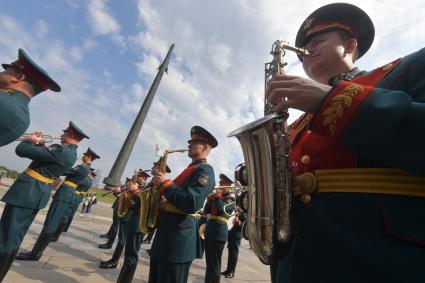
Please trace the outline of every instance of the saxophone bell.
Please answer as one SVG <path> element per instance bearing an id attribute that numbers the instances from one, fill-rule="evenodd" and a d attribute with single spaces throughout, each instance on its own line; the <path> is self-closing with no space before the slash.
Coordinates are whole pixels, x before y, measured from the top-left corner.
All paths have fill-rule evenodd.
<path id="1" fill-rule="evenodd" d="M 291 149 L 291 143 L 289 139 L 289 131 L 287 126 L 288 110 L 286 109 L 280 113 L 272 112 L 273 105 L 265 97 L 264 110 L 265 116 L 230 133 L 228 137 L 236 136 L 242 147 L 246 169 L 241 169 L 235 179 L 247 185 L 246 193 L 240 202 L 247 211 L 248 217 L 244 230 L 244 237 L 248 238 L 252 249 L 264 264 L 270 264 L 286 255 L 293 240 L 292 209 L 292 195 L 291 168 L 289 164 L 289 156 Z M 287 50 L 293 51 L 302 56 L 309 56 L 307 50 L 292 46 L 281 40 L 273 42 L 271 54 L 273 57 L 271 62 L 265 64 L 265 91 L 269 82 L 275 75 L 285 75 L 284 68 L 287 64 L 284 59 Z M 243 177 L 243 170 L 245 170 L 247 179 Z"/>

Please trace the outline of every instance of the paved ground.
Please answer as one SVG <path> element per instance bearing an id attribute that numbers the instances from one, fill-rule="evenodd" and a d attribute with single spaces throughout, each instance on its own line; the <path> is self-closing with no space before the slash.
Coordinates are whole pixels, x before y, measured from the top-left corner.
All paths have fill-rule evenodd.
<path id="1" fill-rule="evenodd" d="M 92 283 L 101 282 L 115 282 L 119 273 L 119 268 L 106 270 L 98 268 L 99 261 L 109 259 L 114 250 L 99 250 L 96 245 L 105 241 L 98 236 L 106 232 L 111 222 L 110 216 L 112 211 L 109 204 L 99 203 L 92 207 L 92 214 L 81 216 L 77 213 L 68 232 L 63 234 L 58 242 L 50 244 L 39 262 L 29 262 L 15 261 L 12 267 L 3 282 L 8 283 L 44 282 L 65 283 L 69 282 L 73 283 L 82 282 Z M 270 282 L 269 268 L 261 263 L 249 248 L 248 243 L 243 239 L 240 251 L 238 265 L 235 278 L 231 279 L 222 278 L 221 282 Z M 21 249 L 27 250 L 31 249 L 41 229 L 47 210 L 47 206 L 44 210 L 40 211 L 36 219 L 33 223 L 24 240 Z M 149 258 L 145 250 L 150 247 L 144 244 L 140 252 L 139 264 L 133 282 L 147 282 L 149 267 Z M 189 282 L 196 283 L 204 282 L 203 279 L 205 271 L 205 259 L 193 261 L 190 271 Z M 224 271 L 227 261 L 227 250 L 225 248 L 222 265 Z M 4 193 L 6 187 L 0 187 L 0 196 Z M 0 203 L 0 213 L 3 209 L 3 203 Z M 123 259 L 121 259 L 119 266 L 120 268 Z"/>

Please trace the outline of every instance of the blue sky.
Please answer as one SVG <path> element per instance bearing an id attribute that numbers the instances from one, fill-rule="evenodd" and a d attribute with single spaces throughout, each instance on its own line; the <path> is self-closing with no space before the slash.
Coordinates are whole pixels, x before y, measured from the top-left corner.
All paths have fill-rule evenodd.
<path id="1" fill-rule="evenodd" d="M 91 139 L 80 143 L 79 156 L 90 146 L 103 157 L 92 165 L 102 170 L 104 174 L 108 173 L 143 100 L 171 43 L 176 44 L 169 68 L 169 75 L 164 75 L 125 172 L 128 176 L 135 168 L 150 168 L 155 159 L 155 143 L 162 149 L 186 148 L 191 126 L 200 125 L 208 129 L 218 138 L 220 145 L 211 153 L 209 161 L 214 167 L 217 175 L 222 172 L 232 177 L 234 167 L 243 160 L 241 149 L 236 139 L 226 138 L 228 133 L 238 127 L 262 116 L 263 96 L 263 63 L 270 60 L 269 53 L 272 43 L 279 38 L 292 42 L 300 24 L 313 10 L 331 1 L 243 0 L 219 0 L 213 1 L 191 0 L 130 0 L 126 1 L 100 0 L 21 1 L 3 0 L 0 4 L 0 62 L 10 62 L 16 59 L 18 48 L 22 48 L 61 84 L 63 91 L 59 94 L 47 92 L 36 97 L 30 102 L 31 122 L 29 130 L 39 130 L 58 136 L 71 119 L 90 135 Z M 370 50 L 358 63 L 359 68 L 369 70 L 424 47 L 425 7 L 420 1 L 409 1 L 409 5 L 403 5 L 398 1 L 349 1 L 365 10 L 373 19 L 376 30 L 375 42 Z M 0 148 L 0 163 L 17 170 L 23 170 L 29 161 L 18 157 L 13 153 L 17 143 Z M 187 155 L 170 155 L 171 178 L 177 175 L 190 161 Z M 295 54 L 288 54 L 288 74 L 305 76 Z M 292 111 L 291 120 L 300 113 Z"/>

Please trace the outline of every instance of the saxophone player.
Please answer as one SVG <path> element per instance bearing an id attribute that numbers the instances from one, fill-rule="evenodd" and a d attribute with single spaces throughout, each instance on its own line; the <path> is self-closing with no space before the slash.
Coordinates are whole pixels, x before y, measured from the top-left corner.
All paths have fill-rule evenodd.
<path id="1" fill-rule="evenodd" d="M 123 228 L 126 229 L 125 234 L 126 238 L 125 243 L 125 252 L 124 263 L 121 268 L 117 281 L 117 283 L 130 283 L 132 280 L 137 266 L 139 254 L 138 253 L 144 236 L 140 229 L 140 224 L 139 224 L 141 200 L 140 195 L 146 187 L 145 182 L 150 176 L 146 171 L 140 169 L 137 175 L 137 182 L 131 182 L 129 186 L 130 192 L 129 191 L 130 196 L 129 200 L 131 201 L 127 215 L 128 215 L 128 219 Z M 151 171 L 153 175 L 155 172 L 155 164 Z M 120 256 L 118 255 L 114 264 L 116 265 Z"/>
<path id="2" fill-rule="evenodd" d="M 134 203 L 137 195 L 144 186 L 146 181 L 150 176 L 147 172 L 143 170 L 139 170 L 133 177 L 132 179 L 126 178 L 125 190 L 120 191 L 123 195 L 124 201 L 127 202 L 126 207 L 128 204 L 128 210 L 124 215 L 120 215 L 119 222 L 118 241 L 111 259 L 104 261 L 100 262 L 99 268 L 107 269 L 116 268 L 119 260 L 126 245 L 129 234 L 129 229 L 132 228 L 129 223 L 131 218 L 133 214 L 138 213 L 138 210 L 134 209 L 134 206 L 138 206 L 138 202 Z"/>
<path id="3" fill-rule="evenodd" d="M 299 282 L 425 282 L 424 264 L 425 260 L 425 226 L 423 222 L 425 215 L 425 103 L 425 48 L 368 72 L 362 71 L 355 67 L 356 60 L 362 57 L 371 46 L 374 38 L 374 27 L 372 21 L 364 11 L 354 5 L 343 3 L 334 3 L 322 7 L 313 12 L 303 23 L 298 31 L 295 46 L 307 49 L 310 55 L 306 57 L 300 56 L 305 72 L 312 80 L 294 76 L 276 76 L 269 85 L 266 94 L 275 107 L 276 112 L 290 107 L 307 112 L 292 127 L 291 138 L 293 142 L 290 158 L 294 183 L 294 219 L 298 234 L 286 256 L 272 266 L 272 278 L 274 282 L 294 283 Z"/>
<path id="4" fill-rule="evenodd" d="M 192 162 L 178 177 L 173 180 L 166 178 L 166 176 L 160 173 L 153 178 L 153 182 L 160 186 L 160 190 L 167 201 L 165 206 L 159 217 L 159 223 L 155 237 L 152 244 L 149 277 L 149 283 L 182 283 L 187 282 L 188 278 L 190 265 L 197 255 L 197 246 L 199 246 L 200 240 L 197 231 L 197 222 L 196 213 L 203 205 L 206 198 L 212 191 L 215 185 L 214 171 L 211 165 L 207 163 L 206 159 L 212 148 L 216 147 L 218 143 L 214 136 L 205 129 L 199 126 L 193 126 L 190 132 L 191 138 L 188 142 L 189 146 L 188 156 L 191 158 Z"/>

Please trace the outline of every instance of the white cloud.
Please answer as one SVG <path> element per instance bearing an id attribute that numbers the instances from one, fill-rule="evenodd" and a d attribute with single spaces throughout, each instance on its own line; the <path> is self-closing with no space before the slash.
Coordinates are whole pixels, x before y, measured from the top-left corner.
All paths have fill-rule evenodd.
<path id="1" fill-rule="evenodd" d="M 120 25 L 115 19 L 111 13 L 107 6 L 107 0 L 90 0 L 88 4 L 89 21 L 94 32 L 94 33 L 102 35 L 115 34 L 119 33 L 121 29 Z"/>
<path id="2" fill-rule="evenodd" d="M 47 24 L 45 20 L 39 19 L 41 20 L 38 20 L 35 27 L 36 31 L 37 38 L 38 37 L 43 37 L 48 34 L 49 30 L 48 24 Z"/>

